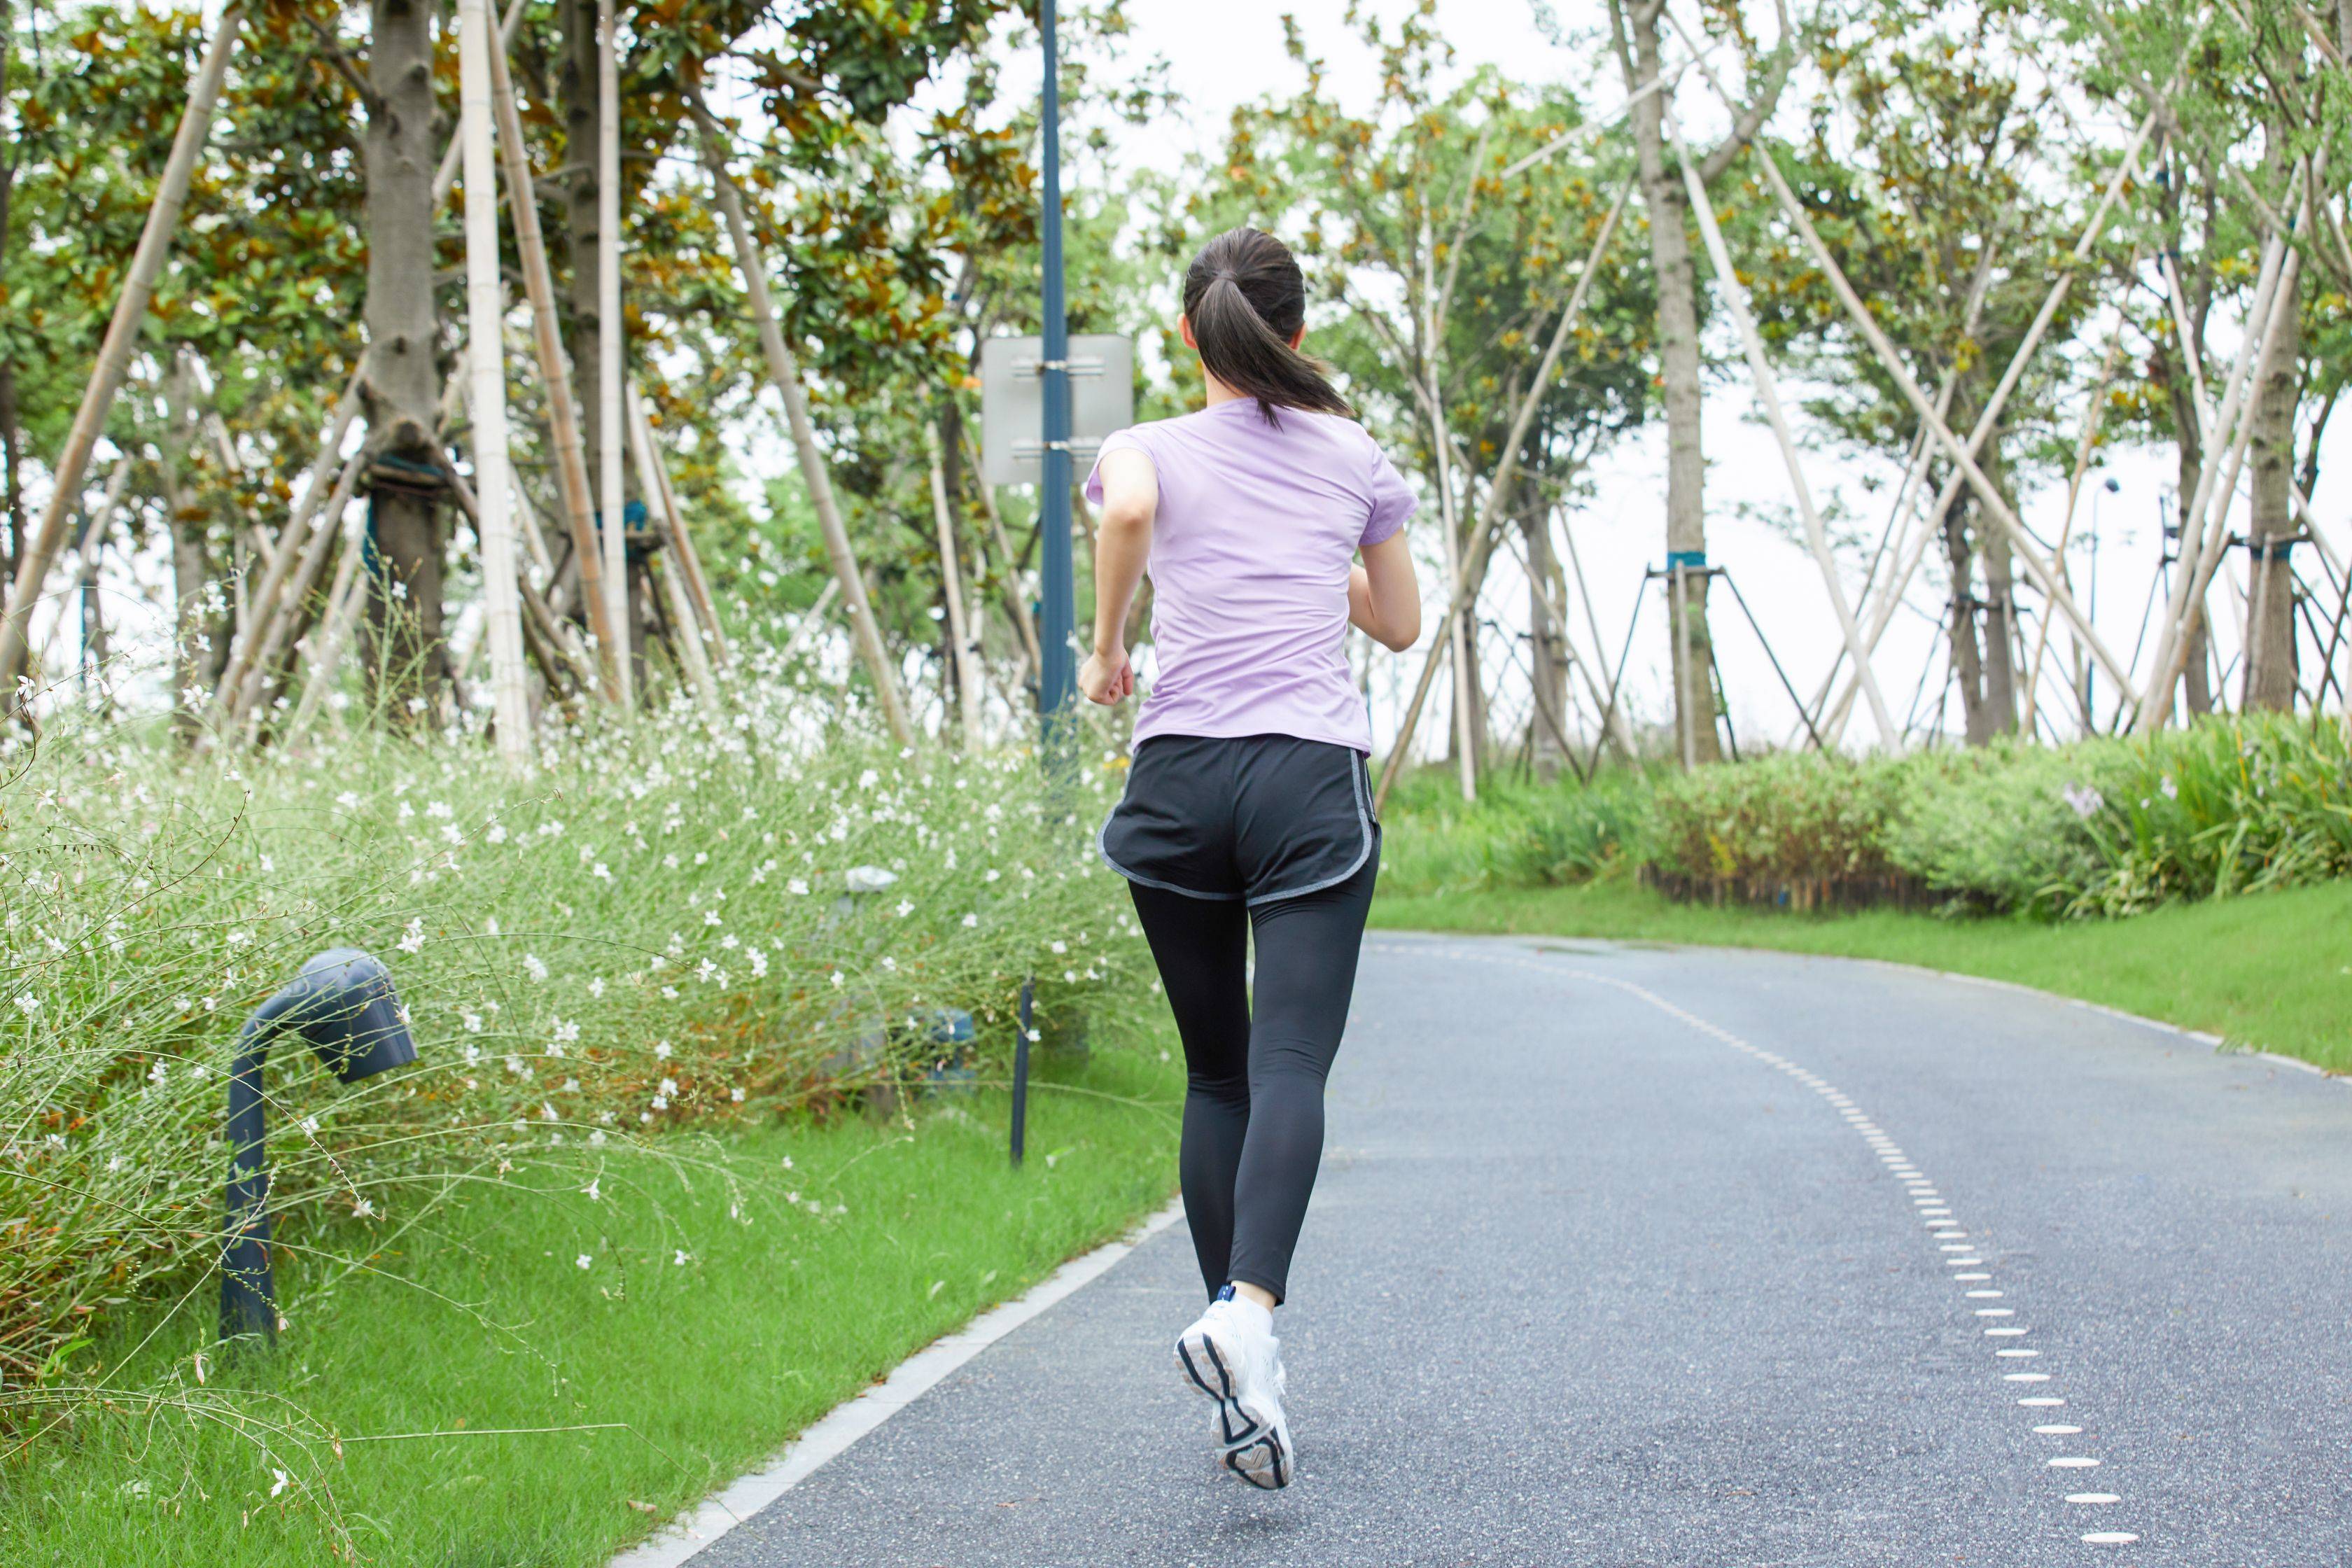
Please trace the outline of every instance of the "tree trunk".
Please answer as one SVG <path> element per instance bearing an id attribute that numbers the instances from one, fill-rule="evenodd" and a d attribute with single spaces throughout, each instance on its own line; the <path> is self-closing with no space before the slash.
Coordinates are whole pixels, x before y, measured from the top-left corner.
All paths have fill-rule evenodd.
<path id="1" fill-rule="evenodd" d="M 1560 738 L 1568 733 L 1567 703 L 1568 651 L 1564 640 L 1565 584 L 1552 552 L 1548 508 L 1521 520 L 1529 569 L 1529 616 L 1533 710 L 1530 752 L 1534 772 L 1547 779 L 1556 773 L 1565 758 Z"/>
<path id="2" fill-rule="evenodd" d="M 1989 726 L 1988 736 L 2014 734 L 2018 729 L 2015 584 L 2011 542 L 1997 524 L 1985 518 L 1977 531 L 1986 595 L 1982 635 L 1984 722 Z M 2014 511 L 2014 498 L 2008 484 L 2002 442 L 2005 432 L 1998 426 L 1988 434 L 1981 468 Z M 1971 511 L 1982 520 L 1982 507 L 1973 507 Z"/>
<path id="3" fill-rule="evenodd" d="M 5 494 L 0 496 L 0 574 L 5 574 L 5 581 L 13 582 L 16 569 L 19 546 L 26 531 L 22 493 L 22 437 L 14 361 L 0 357 L 0 462 L 5 465 Z M 5 247 L 5 229 L 0 226 L 0 247 Z"/>
<path id="4" fill-rule="evenodd" d="M 1986 718 L 1983 659 L 1978 632 L 1974 545 L 1966 522 L 1969 509 L 1965 492 L 1956 497 L 1941 521 L 1950 581 L 1949 635 L 1952 677 L 1962 699 L 1965 739 L 1969 745 L 1984 744 L 1992 732 Z"/>
<path id="5" fill-rule="evenodd" d="M 2294 574 L 2289 548 L 2274 543 L 2299 532 L 2292 495 L 2294 480 L 2295 416 L 2299 396 L 2299 300 L 2282 297 L 2275 309 L 2285 312 L 2269 359 L 2261 368 L 2251 437 L 2252 506 L 2247 650 L 2242 703 L 2243 710 L 2292 710 L 2297 695 Z"/>
<path id="6" fill-rule="evenodd" d="M 175 362 L 163 382 L 165 421 L 157 442 L 159 486 L 166 510 L 173 554 L 175 653 L 173 728 L 183 742 L 194 742 L 207 701 L 225 669 L 229 650 L 229 625 L 215 606 L 226 599 L 214 594 L 205 520 L 187 492 L 184 465 L 193 427 L 184 367 Z"/>
<path id="7" fill-rule="evenodd" d="M 367 458 L 371 466 L 370 529 L 377 564 L 369 605 L 370 668 L 379 706 L 397 721 L 431 710 L 429 697 L 441 670 L 443 561 L 437 421 L 441 378 L 437 363 L 439 324 L 434 289 L 434 175 L 437 163 L 430 4 L 424 0 L 373 0 L 370 77 L 379 100 L 364 139 L 369 260 L 366 318 L 370 345 L 364 395 L 370 428 Z"/>
<path id="8" fill-rule="evenodd" d="M 1696 277 L 1685 223 L 1687 203 L 1677 168 L 1669 163 L 1664 132 L 1664 92 L 1645 96 L 1630 112 L 1653 260 L 1662 397 L 1667 432 L 1666 550 L 1695 566 L 1704 562 L 1706 549 L 1701 433 L 1702 376 Z M 1720 760 L 1717 709 L 1710 676 L 1712 659 L 1707 612 L 1708 579 L 1695 572 L 1687 576 L 1682 598 L 1682 634 L 1669 630 L 1678 728 L 1691 738 L 1693 759 L 1701 763 Z M 1657 78 L 1661 64 L 1658 6 L 1642 2 L 1624 8 L 1622 20 L 1632 48 L 1625 70 L 1629 93 Z"/>
<path id="9" fill-rule="evenodd" d="M 571 271 L 572 331 L 570 341 L 576 406 L 580 412 L 585 468 L 593 484 L 604 471 L 605 445 L 602 403 L 603 351 L 601 185 L 596 157 L 603 128 L 598 83 L 600 61 L 599 11 L 594 0 L 562 0 L 559 9 L 562 53 L 557 89 L 565 132 L 563 195 Z M 648 613 L 643 572 L 627 571 L 627 603 L 625 615 L 633 690 L 643 691 L 646 675 L 646 631 Z M 598 492 L 601 543 L 603 500 Z M 625 437 L 618 430 L 609 437 L 618 443 Z M 614 519 L 610 526 L 625 527 L 625 519 Z"/>
<path id="10" fill-rule="evenodd" d="M 2201 479 L 2202 458 L 2201 437 L 2192 409 L 2179 401 L 2189 395 L 2184 387 L 2173 392 L 2178 445 L 2175 510 L 2175 526 Z M 2183 689 L 2185 706 L 2191 716 L 2209 714 L 2213 709 L 2207 626 L 2201 612 L 2193 615 L 2186 635 L 2188 646 Z M 2175 563 L 2174 570 L 2190 570 L 2190 563 L 2185 560 Z M 2185 542 L 2175 547 L 2185 551 Z"/>

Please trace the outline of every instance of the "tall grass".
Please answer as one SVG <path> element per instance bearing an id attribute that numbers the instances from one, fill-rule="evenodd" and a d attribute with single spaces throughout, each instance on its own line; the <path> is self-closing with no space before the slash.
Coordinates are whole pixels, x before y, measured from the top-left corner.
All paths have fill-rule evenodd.
<path id="1" fill-rule="evenodd" d="M 420 1049 L 415 1067 L 344 1089 L 295 1045 L 281 1045 L 268 1072 L 277 1247 L 319 1270 L 380 1268 L 406 1225 L 483 1184 L 515 1187 L 629 1158 L 691 1159 L 690 1146 L 653 1132 L 832 1107 L 847 1089 L 919 1072 L 936 1056 L 940 1009 L 972 1013 L 983 1062 L 1010 1048 L 1016 990 L 1034 973 L 1046 1025 L 1139 993 L 1148 960 L 1115 880 L 1087 852 L 1083 833 L 1116 775 L 1094 765 L 1048 803 L 1031 756 L 897 751 L 804 673 L 758 659 L 715 714 L 683 700 L 634 720 L 547 732 L 531 773 L 509 772 L 480 738 L 344 732 L 294 752 L 187 754 L 155 724 L 58 720 L 0 766 L 0 1428 L 44 1429 L 89 1399 L 136 1397 L 83 1352 L 93 1324 L 122 1309 L 211 1314 L 223 1178 L 222 1102 L 237 1023 L 320 948 L 356 944 L 390 963 Z"/>

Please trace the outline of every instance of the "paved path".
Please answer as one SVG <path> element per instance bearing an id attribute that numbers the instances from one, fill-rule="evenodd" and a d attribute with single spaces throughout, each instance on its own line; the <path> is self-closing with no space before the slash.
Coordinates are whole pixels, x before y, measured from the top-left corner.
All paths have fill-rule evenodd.
<path id="1" fill-rule="evenodd" d="M 2352 1562 L 2352 1087 L 2068 1004 L 1886 967 L 1780 955 L 1375 936 L 1331 1089 L 1328 1153 L 1280 1327 L 1291 1372 L 1301 1483 L 1286 1495 L 1254 1494 L 1208 1464 L 1205 1401 L 1180 1386 L 1164 1347 L 1199 1303 L 1187 1238 L 1177 1226 L 967 1364 L 888 1424 L 694 1559 L 695 1568 L 1079 1568 L 1115 1563 L 1322 1568 L 1553 1564 L 1596 1568 L 2112 1563 L 2295 1568 Z"/>

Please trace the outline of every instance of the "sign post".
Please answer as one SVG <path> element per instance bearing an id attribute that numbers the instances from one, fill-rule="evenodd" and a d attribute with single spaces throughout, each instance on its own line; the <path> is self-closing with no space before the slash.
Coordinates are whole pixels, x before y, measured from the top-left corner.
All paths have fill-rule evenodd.
<path id="1" fill-rule="evenodd" d="M 1042 352 L 1038 361 L 1043 394 L 1041 503 L 1043 606 L 1039 627 L 1040 662 L 1038 695 L 1043 746 L 1048 757 L 1060 748 L 1062 721 L 1076 694 L 1073 637 L 1074 580 L 1071 550 L 1071 430 L 1058 141 L 1058 54 L 1055 0 L 1040 0 L 1043 56 L 1042 260 L 1043 264 Z"/>

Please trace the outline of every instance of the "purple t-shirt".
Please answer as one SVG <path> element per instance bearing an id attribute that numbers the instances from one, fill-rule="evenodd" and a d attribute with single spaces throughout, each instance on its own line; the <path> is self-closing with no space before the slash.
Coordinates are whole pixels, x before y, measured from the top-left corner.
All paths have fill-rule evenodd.
<path id="1" fill-rule="evenodd" d="M 1152 635 L 1159 667 L 1133 731 L 1136 743 L 1159 733 L 1212 737 L 1282 734 L 1371 751 L 1370 718 L 1345 657 L 1349 571 L 1355 551 L 1395 535 L 1418 503 L 1407 485 L 1360 424 L 1335 416 L 1287 408 L 1269 426 L 1254 397 L 1227 400 L 1188 416 L 1129 427 L 1106 440 L 1084 491 L 1097 504 L 1104 499 L 1099 458 L 1119 449 L 1139 450 L 1151 459 L 1159 487 L 1149 571 L 1154 589 Z"/>

